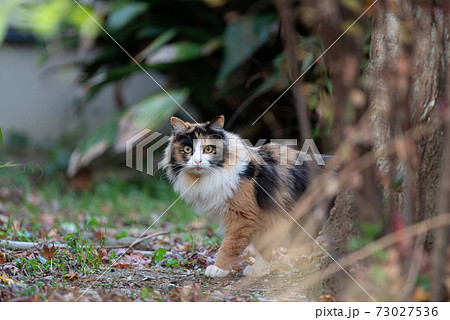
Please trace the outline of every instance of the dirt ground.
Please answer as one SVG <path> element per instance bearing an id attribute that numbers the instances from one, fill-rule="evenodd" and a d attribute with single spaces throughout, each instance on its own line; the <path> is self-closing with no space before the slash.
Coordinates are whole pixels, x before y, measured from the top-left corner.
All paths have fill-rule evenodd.
<path id="1" fill-rule="evenodd" d="M 289 287 L 298 288 L 301 282 L 300 277 L 273 276 L 269 276 L 253 279 L 248 279 L 237 273 L 225 278 L 217 279 L 210 279 L 189 270 L 168 272 L 163 269 L 155 270 L 140 269 L 132 270 L 109 271 L 92 286 L 83 283 L 77 287 L 81 296 L 75 296 L 72 292 L 67 295 L 59 293 L 55 296 L 55 300 L 59 299 L 65 301 L 87 301 L 122 300 L 127 301 L 134 296 L 141 300 L 168 301 L 307 301 L 307 298 L 299 293 L 287 290 Z"/>
<path id="2" fill-rule="evenodd" d="M 251 246 L 239 257 L 231 274 L 224 278 L 212 279 L 204 276 L 205 268 L 213 262 L 219 246 L 206 246 L 196 242 L 196 251 L 183 243 L 172 242 L 172 251 L 159 251 L 163 243 L 167 243 L 169 237 L 161 236 L 151 243 L 151 251 L 116 249 L 91 249 L 96 252 L 104 252 L 97 257 L 95 268 L 91 265 L 83 272 L 77 255 L 72 253 L 77 249 L 48 249 L 52 245 L 41 244 L 34 249 L 23 251 L 16 251 L 1 249 L 0 268 L 3 275 L 0 279 L 0 301 L 167 301 L 309 301 L 303 293 L 302 281 L 309 262 L 309 257 L 298 253 L 290 254 L 282 248 L 274 252 L 274 258 L 271 264 L 271 273 L 267 276 L 255 278 L 243 276 L 242 269 L 254 262 Z M 57 264 L 64 260 L 64 265 Z"/>

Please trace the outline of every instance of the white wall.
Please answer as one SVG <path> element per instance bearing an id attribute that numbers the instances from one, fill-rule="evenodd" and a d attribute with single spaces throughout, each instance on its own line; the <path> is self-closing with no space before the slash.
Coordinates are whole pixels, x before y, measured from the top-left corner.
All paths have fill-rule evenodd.
<path id="1" fill-rule="evenodd" d="M 74 55 L 70 53 L 60 53 L 53 55 L 45 65 L 39 65 L 38 60 L 42 53 L 41 49 L 31 46 L 23 46 L 3 44 L 0 48 L 0 125 L 6 145 L 8 133 L 13 130 L 26 133 L 32 143 L 52 142 L 56 140 L 62 133 L 76 129 L 83 128 L 90 132 L 107 118 L 115 109 L 112 86 L 108 86 L 93 100 L 87 105 L 81 115 L 77 114 L 75 106 L 75 98 L 79 89 L 76 83 L 77 72 L 75 68 L 50 73 L 46 71 L 49 67 L 72 61 Z M 141 72 L 130 78 L 124 87 L 124 97 L 127 104 L 133 104 L 159 88 L 145 73 Z M 160 76 L 152 74 L 160 84 L 164 86 L 164 79 Z"/>

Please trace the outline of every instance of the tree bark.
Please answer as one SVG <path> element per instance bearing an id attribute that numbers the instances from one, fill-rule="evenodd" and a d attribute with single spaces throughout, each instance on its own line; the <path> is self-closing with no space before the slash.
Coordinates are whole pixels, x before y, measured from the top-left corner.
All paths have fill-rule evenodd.
<path id="1" fill-rule="evenodd" d="M 375 7 L 371 33 L 370 58 L 367 68 L 367 79 L 369 84 L 368 105 L 370 116 L 372 146 L 364 146 L 373 149 L 379 154 L 376 170 L 368 174 L 369 178 L 363 178 L 361 190 L 368 190 L 377 184 L 376 175 L 381 176 L 379 184 L 382 188 L 382 195 L 388 201 L 384 208 L 390 222 L 385 232 L 395 231 L 403 227 L 437 215 L 438 211 L 440 178 L 442 174 L 443 147 L 445 143 L 442 118 L 442 106 L 448 107 L 446 92 L 447 71 L 450 59 L 449 22 L 449 8 L 448 3 L 437 5 L 435 1 L 423 1 L 379 0 Z M 348 192 L 341 195 L 323 231 L 328 246 L 338 257 L 347 254 L 342 240 L 358 233 L 358 221 L 366 219 L 358 202 L 361 192 Z M 418 141 L 407 141 L 397 146 L 396 154 L 390 156 L 382 156 L 386 143 L 413 130 L 417 130 L 418 126 L 427 127 Z M 340 84 L 332 94 L 340 97 L 334 99 L 344 104 L 349 100 L 351 89 L 346 89 Z M 412 241 L 405 247 L 403 268 L 408 269 L 413 262 Z M 433 233 L 429 232 L 424 244 L 418 247 L 431 248 L 433 243 Z M 379 215 L 376 220 L 381 217 L 381 200 L 378 208 L 371 211 Z M 338 287 L 340 277 L 336 277 L 331 283 Z M 346 136 L 340 131 L 337 136 L 341 138 Z M 406 299 L 412 299 L 411 291 Z M 328 264 L 330 259 L 324 259 Z"/>

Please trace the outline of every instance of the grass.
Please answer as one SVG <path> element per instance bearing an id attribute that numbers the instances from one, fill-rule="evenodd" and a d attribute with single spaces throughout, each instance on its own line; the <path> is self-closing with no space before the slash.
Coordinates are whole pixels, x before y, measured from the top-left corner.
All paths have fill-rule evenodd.
<path id="1" fill-rule="evenodd" d="M 27 221 L 33 231 L 39 230 L 40 224 L 35 219 L 44 212 L 56 213 L 56 225 L 69 231 L 93 228 L 117 228 L 118 222 L 120 227 L 141 226 L 146 228 L 164 212 L 179 196 L 173 192 L 171 185 L 163 179 L 131 173 L 127 180 L 121 178 L 116 172 L 112 171 L 101 178 L 94 178 L 95 188 L 82 191 L 73 190 L 68 187 L 62 174 L 50 176 L 41 175 L 35 166 L 28 166 L 21 168 L 6 168 L 0 169 L 0 183 L 8 201 L 3 201 L 6 211 L 12 213 L 13 218 Z M 160 220 L 160 224 L 171 223 L 176 232 L 184 230 L 188 224 L 194 220 L 195 216 L 189 206 L 179 200 L 171 208 Z M 21 201 L 22 194 L 27 194 L 29 198 L 35 197 L 35 201 Z M 21 236 L 32 241 L 33 236 Z M 122 229 L 121 236 L 127 236 L 126 232 Z"/>
<path id="2" fill-rule="evenodd" d="M 136 172 L 127 172 L 126 179 L 113 168 L 108 173 L 93 177 L 94 187 L 81 191 L 71 189 L 62 172 L 46 176 L 36 164 L 20 167 L 0 168 L 0 209 L 9 217 L 6 225 L 0 226 L 0 239 L 30 242 L 41 242 L 46 239 L 52 239 L 67 244 L 70 248 L 48 253 L 47 257 L 35 250 L 22 257 L 17 257 L 8 261 L 24 272 L 23 282 L 59 273 L 58 279 L 52 280 L 51 287 L 67 283 L 66 275 L 76 273 L 86 276 L 90 273 L 100 272 L 102 252 L 92 244 L 102 244 L 103 241 L 94 241 L 91 236 L 97 232 L 105 238 L 121 238 L 145 231 L 179 196 L 173 192 L 171 185 L 164 179 L 142 175 Z M 179 200 L 158 221 L 155 230 L 164 228 L 170 232 L 170 237 L 178 232 L 183 232 L 196 217 L 188 205 Z M 180 267 L 177 260 L 170 258 L 163 264 L 167 267 Z M 165 258 L 165 249 L 161 248 L 155 255 L 155 262 Z M 43 214 L 47 214 L 54 219 L 50 230 L 48 221 L 42 221 Z M 109 251 L 108 256 L 109 266 L 117 257 L 115 251 Z M 29 287 L 23 293 L 28 296 L 39 288 Z M 220 241 L 208 238 L 208 241 Z"/>

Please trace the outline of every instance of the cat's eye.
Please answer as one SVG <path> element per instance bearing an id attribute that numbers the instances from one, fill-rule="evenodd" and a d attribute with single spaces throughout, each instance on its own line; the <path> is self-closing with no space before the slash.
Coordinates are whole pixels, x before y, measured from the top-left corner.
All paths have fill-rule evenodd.
<path id="1" fill-rule="evenodd" d="M 207 146 L 203 148 L 205 149 L 203 149 L 205 153 L 212 153 L 214 151 L 214 147 L 210 145 Z"/>
<path id="2" fill-rule="evenodd" d="M 183 151 L 186 153 L 191 153 L 192 151 L 192 147 L 186 145 L 186 146 L 183 147 Z"/>

